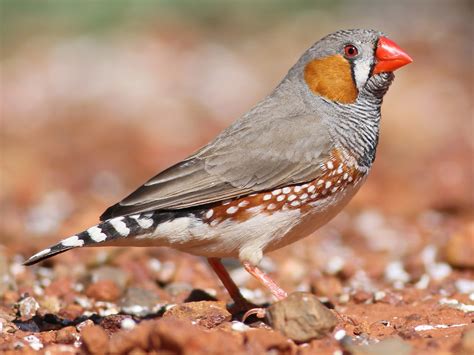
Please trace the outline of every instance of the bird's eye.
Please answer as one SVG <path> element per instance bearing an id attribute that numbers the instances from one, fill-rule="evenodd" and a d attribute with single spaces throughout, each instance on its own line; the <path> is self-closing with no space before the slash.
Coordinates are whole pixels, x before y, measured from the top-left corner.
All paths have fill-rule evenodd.
<path id="1" fill-rule="evenodd" d="M 344 53 L 347 59 L 348 58 L 353 58 L 358 55 L 358 49 L 353 45 L 349 44 L 344 47 Z"/>

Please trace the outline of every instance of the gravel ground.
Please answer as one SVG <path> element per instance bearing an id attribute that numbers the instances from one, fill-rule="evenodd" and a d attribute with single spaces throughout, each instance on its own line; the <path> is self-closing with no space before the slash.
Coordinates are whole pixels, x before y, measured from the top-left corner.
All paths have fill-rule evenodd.
<path id="1" fill-rule="evenodd" d="M 186 22 L 133 26 L 113 36 L 82 33 L 60 37 L 35 27 L 27 41 L 17 41 L 2 63 L 2 143 L 0 208 L 0 353 L 86 354 L 150 353 L 165 354 L 474 354 L 474 215 L 472 117 L 472 56 L 462 54 L 472 45 L 469 11 L 453 2 L 407 12 L 384 3 L 381 10 L 375 3 L 371 13 L 354 6 L 346 19 L 338 12 L 328 23 L 326 13 L 311 12 L 263 27 L 230 26 L 220 34 Z M 391 16 L 370 24 L 385 29 L 416 61 L 400 71 L 384 102 L 380 146 L 371 176 L 347 208 L 329 224 L 304 240 L 265 256 L 261 266 L 294 298 L 291 302 L 278 303 L 232 259 L 224 262 L 245 296 L 255 304 L 292 315 L 297 322 L 250 318 L 245 321 L 228 307 L 231 300 L 204 259 L 166 249 L 103 248 L 71 251 L 29 268 L 21 265 L 25 259 L 48 245 L 93 225 L 105 208 L 120 199 L 146 179 L 197 149 L 269 91 L 309 43 L 337 28 L 348 27 L 357 16 L 370 16 L 378 10 Z M 313 312 L 324 315 L 321 322 L 310 317 Z"/>

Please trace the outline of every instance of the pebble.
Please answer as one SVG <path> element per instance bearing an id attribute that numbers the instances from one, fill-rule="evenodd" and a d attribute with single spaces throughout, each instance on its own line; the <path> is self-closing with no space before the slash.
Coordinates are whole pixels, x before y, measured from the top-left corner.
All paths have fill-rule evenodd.
<path id="1" fill-rule="evenodd" d="M 129 279 L 128 275 L 121 269 L 116 267 L 108 266 L 102 266 L 93 270 L 90 276 L 92 284 L 93 283 L 106 280 L 113 281 L 120 290 L 125 289 L 128 283 Z"/>
<path id="2" fill-rule="evenodd" d="M 124 313 L 142 317 L 145 316 L 156 313 L 161 309 L 162 305 L 158 296 L 152 291 L 141 288 L 136 287 L 128 288 L 124 296 L 121 300 L 119 304 L 121 309 Z"/>
<path id="3" fill-rule="evenodd" d="M 38 351 L 44 347 L 43 343 L 41 342 L 39 338 L 34 335 L 28 335 L 23 338 L 28 344 L 32 349 Z"/>
<path id="4" fill-rule="evenodd" d="M 344 349 L 353 355 L 381 355 L 379 354 L 388 355 L 410 355 L 412 352 L 412 346 L 408 343 L 398 338 L 388 338 L 380 341 L 381 342 L 376 343 L 360 345 L 356 345 L 351 342 L 343 342 Z"/>
<path id="5" fill-rule="evenodd" d="M 471 222 L 452 236 L 448 241 L 444 249 L 445 258 L 447 262 L 453 266 L 459 267 L 470 268 L 474 268 L 474 222 Z"/>
<path id="6" fill-rule="evenodd" d="M 311 288 L 314 293 L 319 296 L 333 297 L 342 294 L 342 284 L 338 277 L 332 276 L 320 276 L 311 282 Z"/>
<path id="7" fill-rule="evenodd" d="M 474 329 L 470 329 L 465 332 L 462 337 L 461 344 L 460 354 L 464 355 L 473 354 L 474 352 Z"/>
<path id="8" fill-rule="evenodd" d="M 456 290 L 457 289 L 460 293 L 469 294 L 474 293 L 474 280 L 464 279 L 459 279 L 455 281 Z"/>
<path id="9" fill-rule="evenodd" d="M 474 312 L 474 305 L 471 305 L 462 303 L 455 299 L 451 299 L 443 298 L 438 302 L 441 304 L 446 305 L 450 307 L 458 309 L 466 313 Z"/>
<path id="10" fill-rule="evenodd" d="M 398 282 L 405 283 L 409 281 L 410 279 L 410 275 L 406 272 L 402 263 L 403 262 L 397 261 L 393 261 L 386 266 L 385 271 L 385 279 L 390 282 L 394 283 Z"/>
<path id="11" fill-rule="evenodd" d="M 267 310 L 267 317 L 270 324 L 274 329 L 279 331 L 286 336 L 297 342 L 307 342 L 313 339 L 322 338 L 332 331 L 337 324 L 337 319 L 331 311 L 319 302 L 316 296 L 309 293 L 297 292 L 289 295 L 286 299 L 273 303 Z"/>
<path id="12" fill-rule="evenodd" d="M 233 321 L 231 327 L 232 330 L 239 332 L 244 332 L 252 328 L 249 327 L 249 326 L 244 323 L 237 321 Z"/>
<path id="13" fill-rule="evenodd" d="M 89 297 L 99 301 L 114 302 L 120 297 L 121 291 L 115 282 L 111 280 L 100 280 L 93 283 L 88 286 L 86 292 L 87 297 Z"/>
<path id="14" fill-rule="evenodd" d="M 72 344 L 79 339 L 79 335 L 76 330 L 76 328 L 72 326 L 70 326 L 59 329 L 56 335 L 56 342 L 64 344 Z"/>
<path id="15" fill-rule="evenodd" d="M 352 296 L 352 298 L 354 301 L 354 302 L 359 304 L 362 303 L 370 303 L 370 302 L 372 299 L 372 293 L 365 291 L 361 290 L 357 290 Z"/>
<path id="16" fill-rule="evenodd" d="M 134 320 L 130 318 L 124 318 L 120 323 L 120 325 L 121 329 L 130 330 L 134 328 L 135 328 L 136 324 Z"/>
<path id="17" fill-rule="evenodd" d="M 1 249 L 0 250 L 0 295 L 3 295 L 6 291 L 10 290 L 14 290 L 16 289 L 16 285 L 15 280 L 10 273 L 8 269 L 8 261 L 7 256 L 3 253 Z"/>
<path id="18" fill-rule="evenodd" d="M 94 355 L 99 355 L 107 353 L 108 343 L 109 339 L 104 329 L 99 326 L 94 325 L 92 326 L 88 326 L 83 328 L 81 332 L 81 337 L 83 342 L 83 346 L 88 353 Z"/>
<path id="19" fill-rule="evenodd" d="M 27 297 L 18 302 L 18 309 L 22 320 L 27 320 L 32 318 L 36 313 L 36 312 L 40 307 L 37 301 L 32 297 Z"/>
<path id="20" fill-rule="evenodd" d="M 225 302 L 205 301 L 199 302 L 191 302 L 180 304 L 178 304 L 164 313 L 163 318 L 171 318 L 183 320 L 188 320 L 206 328 L 212 328 L 224 322 L 231 320 L 232 316 L 227 310 Z"/>

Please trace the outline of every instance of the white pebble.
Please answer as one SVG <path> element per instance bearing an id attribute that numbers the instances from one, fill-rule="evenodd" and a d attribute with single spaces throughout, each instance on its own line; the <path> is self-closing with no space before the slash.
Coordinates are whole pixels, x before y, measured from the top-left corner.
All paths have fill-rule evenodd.
<path id="1" fill-rule="evenodd" d="M 121 328 L 125 330 L 129 330 L 133 329 L 136 325 L 135 321 L 133 319 L 129 318 L 126 318 L 122 320 L 120 324 Z"/>

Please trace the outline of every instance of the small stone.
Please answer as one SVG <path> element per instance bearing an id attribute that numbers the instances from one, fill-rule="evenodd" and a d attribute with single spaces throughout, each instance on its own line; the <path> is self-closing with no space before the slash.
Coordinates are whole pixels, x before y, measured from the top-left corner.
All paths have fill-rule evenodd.
<path id="1" fill-rule="evenodd" d="M 353 299 L 355 303 L 364 303 L 369 301 L 372 300 L 372 294 L 366 291 L 361 290 L 357 290 L 352 296 Z"/>
<path id="2" fill-rule="evenodd" d="M 120 290 L 124 290 L 126 288 L 128 281 L 128 276 L 122 269 L 114 267 L 108 266 L 102 266 L 93 270 L 91 274 L 91 282 L 94 283 L 100 281 L 106 280 L 113 281 L 117 286 Z"/>
<path id="3" fill-rule="evenodd" d="M 184 295 L 184 297 L 183 298 L 188 296 L 192 291 L 193 290 L 193 286 L 191 284 L 183 282 L 173 282 L 167 285 L 166 285 L 164 289 L 167 293 L 173 297 L 175 297 L 179 295 Z"/>
<path id="4" fill-rule="evenodd" d="M 344 349 L 354 355 L 381 355 L 379 354 L 388 355 L 410 355 L 412 351 L 412 346 L 408 343 L 398 338 L 387 338 L 389 339 L 384 339 L 377 343 L 370 344 L 366 345 L 356 345 L 351 342 L 342 342 Z"/>
<path id="5" fill-rule="evenodd" d="M 55 296 L 46 296 L 41 300 L 40 301 L 42 310 L 43 309 L 48 313 L 56 314 L 60 311 L 61 307 L 60 300 Z"/>
<path id="6" fill-rule="evenodd" d="M 281 333 L 297 342 L 307 342 L 313 339 L 322 338 L 334 329 L 337 324 L 337 319 L 332 312 L 328 309 L 312 294 L 300 292 L 297 292 L 290 295 L 285 299 L 271 305 L 267 310 L 267 317 L 270 324 L 273 328 L 281 332 Z"/>
<path id="7" fill-rule="evenodd" d="M 83 314 L 84 310 L 80 305 L 76 304 L 68 304 L 58 312 L 58 315 L 63 318 L 70 319 L 70 320 L 75 319 L 79 317 Z"/>
<path id="8" fill-rule="evenodd" d="M 311 286 L 313 293 L 319 296 L 332 297 L 339 296 L 342 292 L 342 286 L 341 282 L 338 277 L 332 276 L 321 276 L 312 282 Z"/>
<path id="9" fill-rule="evenodd" d="M 124 296 L 121 300 L 119 304 L 123 313 L 130 314 L 137 316 L 144 316 L 152 314 L 158 312 L 162 305 L 159 302 L 160 300 L 158 296 L 152 291 L 140 288 L 132 288 L 128 288 Z"/>
<path id="10" fill-rule="evenodd" d="M 109 339 L 104 329 L 99 326 L 93 325 L 95 326 L 87 326 L 82 329 L 81 336 L 83 343 L 84 348 L 91 354 L 103 354 L 107 353 L 108 343 Z"/>
<path id="11" fill-rule="evenodd" d="M 274 331 L 270 331 L 263 329 L 252 329 L 242 334 L 245 336 L 246 353 L 253 354 L 297 354 L 297 348 L 295 344 L 287 339 L 287 338 L 278 332 Z"/>
<path id="12" fill-rule="evenodd" d="M 71 326 L 70 326 L 59 329 L 56 335 L 56 341 L 57 343 L 68 344 L 73 344 L 79 337 L 78 332 L 77 332 L 75 327 Z"/>
<path id="13" fill-rule="evenodd" d="M 16 286 L 15 279 L 11 274 L 8 268 L 8 261 L 7 257 L 3 252 L 4 248 L 0 248 L 0 281 L 1 279 L 0 286 L 0 295 L 4 295 L 5 292 L 16 289 Z"/>
<path id="14" fill-rule="evenodd" d="M 474 329 L 470 329 L 463 334 L 461 341 L 461 345 L 460 354 L 473 354 L 474 352 Z"/>
<path id="15" fill-rule="evenodd" d="M 76 326 L 76 329 L 80 332 L 87 327 L 89 327 L 94 326 L 94 322 L 92 320 L 88 319 L 80 323 Z"/>
<path id="16" fill-rule="evenodd" d="M 191 302 L 177 305 L 164 313 L 163 318 L 172 318 L 189 320 L 209 329 L 213 328 L 222 323 L 231 320 L 231 314 L 227 311 L 225 302 L 200 301 L 202 302 Z"/>
<path id="17" fill-rule="evenodd" d="M 451 266 L 470 268 L 474 268 L 474 222 L 469 224 L 462 229 L 451 237 L 444 248 L 444 252 L 446 260 Z"/>
<path id="18" fill-rule="evenodd" d="M 86 295 L 89 297 L 99 301 L 112 302 L 118 299 L 120 296 L 121 291 L 115 282 L 111 280 L 100 280 L 89 285 L 86 291 Z"/>
<path id="19" fill-rule="evenodd" d="M 135 321 L 133 319 L 129 318 L 126 318 L 122 320 L 120 324 L 121 329 L 128 330 L 129 330 L 133 329 L 136 325 Z"/>
<path id="20" fill-rule="evenodd" d="M 32 297 L 27 297 L 19 301 L 17 305 L 20 316 L 22 320 L 27 320 L 32 318 L 36 313 L 36 312 L 39 308 L 40 307 L 37 301 Z"/>
<path id="21" fill-rule="evenodd" d="M 161 264 L 161 268 L 157 275 L 158 281 L 164 284 L 170 283 L 174 278 L 176 274 L 176 265 L 172 262 L 167 261 Z"/>

